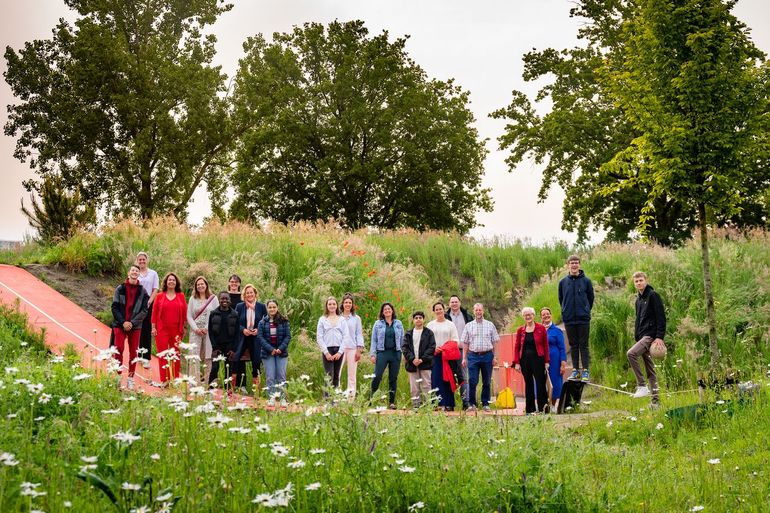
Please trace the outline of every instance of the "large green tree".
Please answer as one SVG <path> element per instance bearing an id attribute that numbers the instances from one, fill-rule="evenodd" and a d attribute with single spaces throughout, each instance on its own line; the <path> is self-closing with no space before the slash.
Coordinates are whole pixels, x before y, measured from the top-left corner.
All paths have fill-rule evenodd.
<path id="1" fill-rule="evenodd" d="M 499 141 L 501 149 L 511 150 L 506 162 L 512 170 L 529 156 L 544 167 L 540 198 L 545 200 L 552 185 L 556 184 L 564 190 L 563 227 L 584 239 L 592 227 L 605 229 L 609 240 L 627 240 L 638 233 L 638 219 L 645 216 L 645 236 L 664 245 L 676 244 L 689 237 L 698 220 L 690 198 L 655 195 L 650 197 L 650 185 L 640 180 L 635 187 L 612 189 L 607 187 L 626 177 L 604 165 L 641 135 L 638 126 L 629 119 L 625 110 L 616 100 L 601 77 L 622 65 L 628 50 L 628 34 L 623 25 L 638 15 L 642 2 L 635 0 L 583 0 L 571 9 L 571 16 L 586 20 L 577 33 L 582 45 L 559 51 L 551 48 L 541 51 L 533 50 L 524 56 L 524 79 L 528 81 L 547 80 L 533 100 L 516 90 L 509 105 L 492 113 L 493 117 L 510 121 Z M 761 227 L 767 222 L 768 206 L 765 195 L 759 189 L 745 198 L 744 206 L 740 211 L 714 212 L 714 223 Z M 641 172 L 641 166 L 628 166 L 624 172 Z M 652 208 L 642 211 L 648 203 Z"/>
<path id="2" fill-rule="evenodd" d="M 630 190 L 646 191 L 639 222 L 642 231 L 647 229 L 649 220 L 654 218 L 660 200 L 674 201 L 683 206 L 682 216 L 693 216 L 697 221 L 701 241 L 704 288 L 712 369 L 718 361 L 717 331 L 709 256 L 708 233 L 715 218 L 739 214 L 750 198 L 767 189 L 770 178 L 770 68 L 750 38 L 746 27 L 731 12 L 735 2 L 715 0 L 638 0 L 638 11 L 624 22 L 622 28 L 626 42 L 622 57 L 615 65 L 606 68 L 602 79 L 614 100 L 638 135 L 602 168 L 619 179 L 603 186 L 608 196 Z"/>
<path id="3" fill-rule="evenodd" d="M 233 144 L 224 76 L 212 63 L 215 37 L 202 35 L 202 29 L 215 21 L 219 14 L 231 8 L 220 0 L 66 0 L 66 4 L 81 15 L 73 26 L 61 20 L 49 40 L 30 41 L 18 52 L 8 46 L 5 53 L 8 68 L 4 76 L 20 103 L 9 106 L 9 117 L 4 133 L 18 137 L 15 157 L 30 164 L 42 178 L 59 175 L 65 187 L 78 190 L 84 199 L 103 208 L 109 214 L 120 214 L 143 218 L 171 214 L 183 219 L 194 191 L 205 181 L 217 207 L 220 203 L 224 184 L 217 169 L 227 165 L 227 153 Z M 39 189 L 42 182 L 31 180 L 25 183 L 28 189 Z"/>
<path id="4" fill-rule="evenodd" d="M 254 127 L 241 138 L 237 154 L 238 164 L 233 181 L 238 194 L 232 207 L 234 215 L 248 219 L 271 218 L 282 222 L 334 218 L 351 229 L 367 226 L 454 229 L 464 232 L 475 225 L 475 212 L 492 208 L 488 192 L 481 185 L 486 148 L 473 125 L 474 119 L 468 107 L 468 94 L 452 83 L 428 79 L 425 72 L 407 56 L 404 37 L 390 41 L 387 32 L 370 36 L 362 21 L 334 22 L 326 26 L 312 22 L 283 34 L 275 33 L 270 43 L 260 36 L 250 38 L 245 45 L 246 55 L 240 63 L 234 96 L 237 122 Z"/>

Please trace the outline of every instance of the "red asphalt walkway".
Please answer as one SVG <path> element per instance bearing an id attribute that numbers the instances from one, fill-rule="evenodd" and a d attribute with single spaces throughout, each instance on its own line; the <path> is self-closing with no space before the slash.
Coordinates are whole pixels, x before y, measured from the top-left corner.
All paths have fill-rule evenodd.
<path id="1" fill-rule="evenodd" d="M 18 301 L 19 309 L 27 315 L 30 326 L 37 331 L 45 329 L 45 340 L 47 345 L 54 354 L 63 355 L 66 346 L 71 345 L 80 353 L 83 368 L 98 372 L 106 369 L 106 361 L 94 361 L 94 357 L 109 347 L 110 328 L 105 325 L 73 302 L 22 268 L 0 264 L 0 301 L 12 306 Z M 137 390 L 154 395 L 162 395 L 164 391 L 150 385 L 149 381 L 159 376 L 158 361 L 155 357 L 151 359 L 151 369 L 144 370 L 140 364 L 135 371 L 142 379 L 136 380 Z M 517 409 L 499 409 L 482 415 L 523 415 L 523 400 L 517 398 Z M 253 404 L 253 398 L 237 397 L 239 401 L 245 401 Z M 387 409 L 383 414 L 404 413 L 405 410 L 392 411 Z M 124 357 L 124 365 L 128 363 L 127 351 Z M 462 415 L 462 412 L 453 412 L 448 415 Z"/>
<path id="2" fill-rule="evenodd" d="M 98 371 L 106 369 L 106 362 L 92 359 L 101 351 L 109 348 L 110 328 L 84 310 L 67 298 L 22 268 L 6 265 L 0 265 L 0 301 L 12 305 L 18 301 L 19 309 L 27 315 L 29 323 L 34 330 L 45 330 L 45 341 L 50 350 L 55 354 L 62 355 L 67 345 L 72 345 L 81 356 L 81 364 L 83 368 Z M 150 369 L 145 370 L 139 364 L 135 373 L 144 378 L 136 381 L 137 389 L 150 393 L 160 393 L 159 389 L 152 387 L 143 381 L 158 376 L 158 360 L 153 358 Z M 128 355 L 124 354 L 124 364 L 128 363 Z"/>

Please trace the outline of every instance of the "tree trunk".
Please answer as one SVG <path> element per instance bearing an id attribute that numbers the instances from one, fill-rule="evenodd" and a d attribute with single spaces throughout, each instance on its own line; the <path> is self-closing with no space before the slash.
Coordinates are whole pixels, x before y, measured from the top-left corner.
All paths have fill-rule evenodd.
<path id="1" fill-rule="evenodd" d="M 710 365 L 712 374 L 716 371 L 719 355 L 719 351 L 717 341 L 717 327 L 711 276 L 708 237 L 707 227 L 708 227 L 705 204 L 701 203 L 698 206 L 698 220 L 700 231 L 700 237 L 702 256 L 702 264 L 708 329 L 709 337 Z"/>

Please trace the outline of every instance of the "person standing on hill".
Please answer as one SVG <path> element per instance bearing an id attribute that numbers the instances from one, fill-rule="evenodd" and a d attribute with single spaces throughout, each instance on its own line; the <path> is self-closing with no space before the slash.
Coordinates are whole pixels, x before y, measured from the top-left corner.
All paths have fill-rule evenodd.
<path id="1" fill-rule="evenodd" d="M 549 375 L 552 385 L 552 396 L 551 405 L 554 406 L 560 397 L 563 384 L 563 378 L 566 372 L 566 350 L 564 340 L 564 336 L 562 330 L 552 322 L 552 314 L 550 308 L 542 307 L 540 315 L 543 326 L 547 329 L 550 365 L 549 368 Z"/>
<path id="2" fill-rule="evenodd" d="M 397 319 L 394 306 L 388 302 L 384 302 L 381 307 L 378 319 L 373 326 L 371 337 L 371 347 L 370 352 L 371 360 L 375 365 L 375 375 L 371 387 L 371 397 L 377 392 L 387 367 L 389 375 L 389 409 L 396 409 L 395 398 L 404 337 L 404 329 L 401 321 Z"/>
<path id="3" fill-rule="evenodd" d="M 435 319 L 428 323 L 427 328 L 433 332 L 436 348 L 434 354 L 431 376 L 431 388 L 438 391 L 439 406 L 446 411 L 453 411 L 455 407 L 455 392 L 457 383 L 464 383 L 463 372 L 459 369 L 463 366 L 458 365 L 462 358 L 459 346 L 460 338 L 455 324 L 445 317 L 445 307 L 443 302 L 437 301 L 432 307 Z M 452 348 L 443 347 L 451 340 L 455 343 L 448 345 Z M 445 377 L 444 367 L 450 368 Z M 448 354 L 444 350 L 449 349 Z"/>
<path id="4" fill-rule="evenodd" d="M 473 317 L 466 309 L 461 306 L 460 298 L 456 295 L 451 295 L 449 302 L 449 310 L 446 314 L 446 317 L 453 322 L 457 330 L 458 336 L 456 340 L 460 341 L 467 323 L 473 322 Z M 469 404 L 468 397 L 468 368 L 461 365 L 463 380 L 460 390 L 463 405 L 463 409 L 467 409 Z M 461 360 L 463 355 L 463 348 L 461 344 L 460 348 L 461 354 Z"/>
<path id="5" fill-rule="evenodd" d="M 436 347 L 434 335 L 432 331 L 424 326 L 424 313 L 420 311 L 415 311 L 412 316 L 414 327 L 405 334 L 402 349 L 405 362 L 405 369 L 409 375 L 411 399 L 415 408 L 419 407 L 423 401 L 428 402 L 431 383 L 431 369 L 433 365 L 433 358 Z"/>
<path id="6" fill-rule="evenodd" d="M 231 306 L 229 292 L 223 290 L 218 297 L 219 306 L 209 314 L 208 331 L 212 346 L 212 365 L 208 380 L 209 385 L 218 379 L 220 361 L 227 361 L 230 367 L 232 367 L 239 339 L 239 322 L 238 315 Z M 235 384 L 232 383 L 230 389 Z"/>
<path id="7" fill-rule="evenodd" d="M 257 300 L 257 292 L 255 286 L 248 283 L 243 289 L 241 296 L 242 302 L 236 306 L 236 311 L 239 317 L 239 343 L 234 358 L 237 369 L 230 369 L 235 386 L 244 386 L 238 380 L 239 374 L 245 374 L 240 358 L 248 351 L 252 366 L 252 384 L 255 397 L 259 395 L 260 383 L 261 349 L 257 336 L 259 322 L 268 314 L 265 305 Z"/>
<path id="8" fill-rule="evenodd" d="M 200 361 L 191 367 L 195 370 L 193 375 L 199 383 L 203 383 L 209 375 L 212 364 L 212 348 L 208 330 L 208 322 L 210 313 L 220 305 L 216 296 L 211 292 L 208 281 L 202 275 L 195 279 L 193 287 L 193 293 L 188 303 L 187 320 L 190 330 L 189 343 L 195 344 Z M 203 374 L 201 375 L 200 363 L 204 364 Z"/>
<path id="9" fill-rule="evenodd" d="M 146 315 L 142 324 L 139 346 L 141 348 L 139 356 L 142 360 L 142 364 L 145 369 L 149 369 L 150 365 L 152 345 L 152 331 L 151 312 L 160 287 L 159 277 L 156 271 L 148 267 L 149 258 L 146 252 L 142 251 L 137 254 L 135 262 L 139 269 L 139 275 L 138 279 L 140 283 L 149 296 L 148 305 L 148 315 Z"/>
<path id="10" fill-rule="evenodd" d="M 462 361 L 462 365 L 468 368 L 469 382 L 469 411 L 476 409 L 476 390 L 480 371 L 482 379 L 482 388 L 481 395 L 482 407 L 484 411 L 490 411 L 491 384 L 492 369 L 496 362 L 495 347 L 499 340 L 499 336 L 494 324 L 484 318 L 484 305 L 477 302 L 473 307 L 475 319 L 466 325 L 461 340 L 464 346 L 464 355 Z"/>
<path id="11" fill-rule="evenodd" d="M 155 337 L 160 363 L 160 383 L 164 388 L 170 380 L 178 378 L 180 374 L 179 344 L 184 335 L 186 321 L 187 305 L 184 294 L 182 292 L 179 277 L 171 271 L 164 278 L 152 312 L 152 332 Z"/>
<path id="12" fill-rule="evenodd" d="M 126 281 L 118 286 L 114 293 L 111 309 L 113 316 L 113 321 L 112 325 L 115 345 L 117 352 L 114 356 L 119 365 L 118 375 L 122 374 L 122 360 L 125 347 L 128 340 L 129 359 L 127 389 L 131 390 L 135 389 L 134 377 L 137 360 L 137 350 L 139 346 L 140 335 L 144 319 L 148 312 L 148 295 L 138 280 L 139 274 L 139 267 L 133 264 L 129 269 Z"/>
<path id="13" fill-rule="evenodd" d="M 280 406 L 284 409 L 287 405 L 285 386 L 286 380 L 286 371 L 288 359 L 288 346 L 291 339 L 289 321 L 279 311 L 278 303 L 272 299 L 266 302 L 267 315 L 259 322 L 257 335 L 261 348 L 261 358 L 265 369 L 269 408 L 275 405 L 276 399 L 280 397 Z"/>
<path id="14" fill-rule="evenodd" d="M 341 367 L 343 362 L 343 353 L 340 348 L 350 345 L 349 332 L 345 318 L 341 316 L 336 298 L 328 297 L 324 304 L 324 314 L 318 319 L 316 334 L 316 341 L 322 353 L 322 363 L 330 384 L 335 390 L 339 388 Z"/>
<path id="15" fill-rule="evenodd" d="M 627 358 L 636 378 L 637 388 L 632 397 L 639 398 L 652 395 L 652 405 L 659 405 L 659 392 L 655 367 L 650 354 L 650 348 L 655 343 L 662 343 L 665 335 L 666 325 L 666 317 L 663 303 L 658 293 L 647 282 L 647 275 L 643 272 L 635 272 L 633 276 L 634 285 L 638 293 L 636 298 L 635 309 L 636 316 L 635 323 L 635 345 L 627 351 Z M 639 358 L 643 360 L 649 382 L 649 389 L 646 385 L 639 363 Z"/>
<path id="16" fill-rule="evenodd" d="M 594 302 L 594 289 L 591 281 L 580 268 L 580 258 L 576 255 L 572 255 L 567 258 L 568 274 L 559 282 L 558 291 L 558 297 L 562 313 L 562 320 L 565 326 L 570 347 L 573 370 L 569 380 L 581 380 L 586 382 L 590 380 L 589 367 L 590 361 L 588 344 L 590 327 L 591 313 Z"/>
<path id="17" fill-rule="evenodd" d="M 362 322 L 360 317 L 356 313 L 356 308 L 353 295 L 349 292 L 344 294 L 342 302 L 342 316 L 345 320 L 348 331 L 348 338 L 343 340 L 343 348 L 344 352 L 343 363 L 347 365 L 347 388 L 346 392 L 350 401 L 354 401 L 357 390 L 357 366 L 365 346 L 362 329 Z"/>

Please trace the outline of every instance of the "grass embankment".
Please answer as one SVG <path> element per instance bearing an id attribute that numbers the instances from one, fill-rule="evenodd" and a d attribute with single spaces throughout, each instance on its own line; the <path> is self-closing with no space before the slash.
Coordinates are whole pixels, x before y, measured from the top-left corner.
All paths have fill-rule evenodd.
<path id="1" fill-rule="evenodd" d="M 641 244 L 631 245 L 604 244 L 595 248 L 583 259 L 582 267 L 593 282 L 596 290 L 596 302 L 593 309 L 590 337 L 592 361 L 592 376 L 609 386 L 616 386 L 632 377 L 624 354 L 633 344 L 635 290 L 631 276 L 637 270 L 646 271 L 649 283 L 660 293 L 666 307 L 668 356 L 662 366 L 665 388 L 692 388 L 697 378 L 697 371 L 708 367 L 708 346 L 700 250 L 697 242 L 691 242 L 676 250 Z M 725 367 L 746 375 L 763 373 L 770 358 L 770 235 L 764 232 L 753 232 L 745 236 L 730 232 L 716 232 L 711 239 L 711 258 L 720 350 Z M 544 277 L 521 302 L 534 307 L 550 306 L 559 319 L 557 295 L 558 280 L 563 276 L 563 272 Z M 521 323 L 519 318 L 509 328 Z"/>
<path id="2" fill-rule="evenodd" d="M 74 358 L 53 358 L 43 351 L 41 336 L 28 332 L 23 316 L 0 306 L 0 511 L 71 511 L 262 511 L 286 502 L 286 511 L 645 511 L 656 512 L 683 511 L 764 511 L 769 497 L 766 462 L 770 456 L 770 436 L 766 421 L 770 410 L 765 393 L 739 408 L 710 401 L 711 411 L 698 423 L 677 423 L 664 418 L 664 411 L 637 411 L 638 403 L 613 397 L 613 406 L 631 411 L 572 430 L 555 429 L 552 417 L 519 418 L 447 417 L 425 411 L 403 417 L 384 416 L 346 407 L 309 409 L 305 415 L 225 408 L 202 397 L 161 399 L 119 394 L 108 376 L 94 376 L 77 365 Z M 671 402 L 693 400 L 679 396 Z"/>

